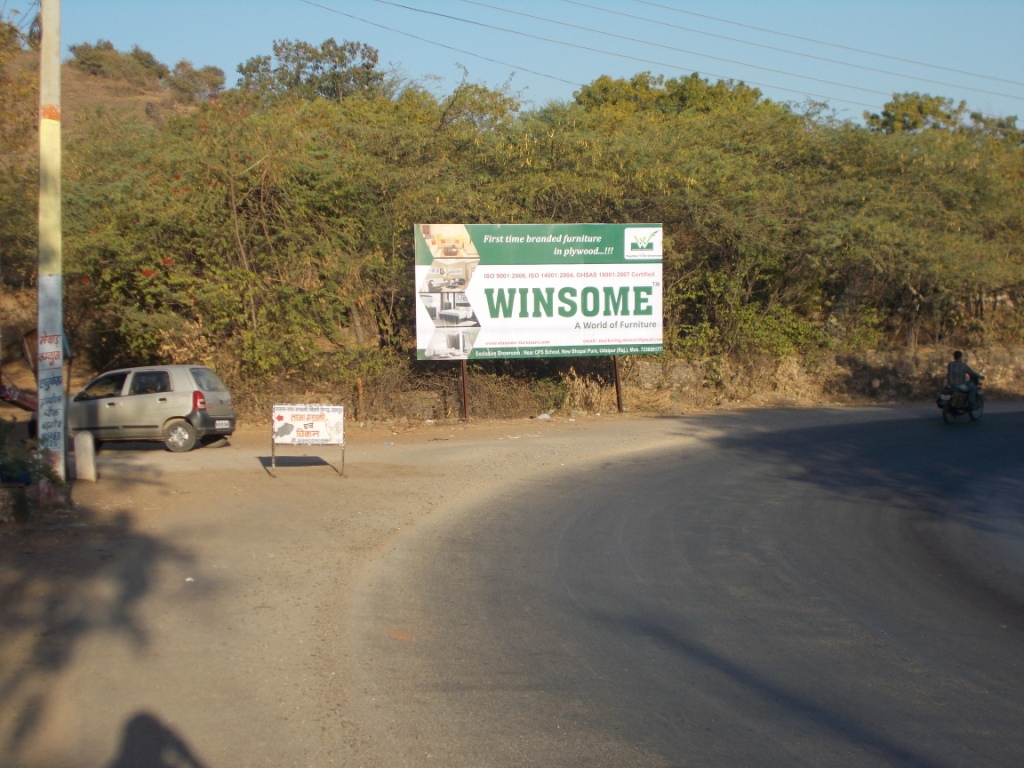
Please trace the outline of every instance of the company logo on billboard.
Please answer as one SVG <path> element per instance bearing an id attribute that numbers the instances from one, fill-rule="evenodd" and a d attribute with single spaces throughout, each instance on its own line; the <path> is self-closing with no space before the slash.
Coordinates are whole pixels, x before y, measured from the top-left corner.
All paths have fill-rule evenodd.
<path id="1" fill-rule="evenodd" d="M 625 245 L 624 254 L 626 259 L 650 259 L 662 257 L 662 231 L 661 227 L 653 228 L 627 227 L 625 231 Z"/>

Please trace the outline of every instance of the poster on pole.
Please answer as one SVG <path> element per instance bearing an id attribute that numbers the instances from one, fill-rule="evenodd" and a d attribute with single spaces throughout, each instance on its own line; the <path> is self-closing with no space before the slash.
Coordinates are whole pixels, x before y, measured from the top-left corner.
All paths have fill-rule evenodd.
<path id="1" fill-rule="evenodd" d="M 417 224 L 414 229 L 415 255 L 417 359 L 424 360 L 480 360 L 509 358 L 655 354 L 662 353 L 662 224 Z"/>
<path id="2" fill-rule="evenodd" d="M 37 376 L 38 396 L 37 435 L 40 446 L 50 451 L 49 460 L 60 477 L 65 478 L 65 429 L 64 366 L 67 343 L 63 332 L 62 317 L 61 274 L 42 274 L 38 276 L 39 294 L 38 325 L 36 337 L 35 364 Z"/>

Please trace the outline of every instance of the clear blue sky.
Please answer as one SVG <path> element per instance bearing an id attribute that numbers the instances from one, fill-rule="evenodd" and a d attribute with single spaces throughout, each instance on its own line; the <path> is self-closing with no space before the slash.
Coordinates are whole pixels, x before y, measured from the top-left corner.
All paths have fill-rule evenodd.
<path id="1" fill-rule="evenodd" d="M 574 90 L 602 75 L 625 78 L 643 70 L 678 78 L 695 71 L 712 80 L 733 78 L 758 87 L 770 98 L 786 102 L 825 101 L 842 116 L 859 120 L 864 109 L 877 113 L 894 92 L 916 91 L 966 101 L 970 110 L 998 116 L 1024 115 L 1024 0 L 579 0 L 395 0 L 175 0 L 161 3 L 138 0 L 62 0 L 62 46 L 105 39 L 124 51 L 137 44 L 170 66 L 181 60 L 220 67 L 233 87 L 237 65 L 254 56 L 271 53 L 272 41 L 283 38 L 319 43 L 328 38 L 364 42 L 378 49 L 382 66 L 392 65 L 437 93 L 449 93 L 467 69 L 469 81 L 497 88 L 507 81 L 530 105 L 541 106 L 550 100 L 571 100 Z"/>

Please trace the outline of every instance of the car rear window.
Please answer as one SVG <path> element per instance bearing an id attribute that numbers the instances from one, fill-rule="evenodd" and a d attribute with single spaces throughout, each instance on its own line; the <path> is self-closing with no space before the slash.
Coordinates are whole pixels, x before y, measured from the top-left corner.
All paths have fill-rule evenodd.
<path id="1" fill-rule="evenodd" d="M 208 368 L 195 367 L 190 369 L 191 374 L 200 390 L 208 392 L 226 392 L 227 388 L 218 375 Z"/>

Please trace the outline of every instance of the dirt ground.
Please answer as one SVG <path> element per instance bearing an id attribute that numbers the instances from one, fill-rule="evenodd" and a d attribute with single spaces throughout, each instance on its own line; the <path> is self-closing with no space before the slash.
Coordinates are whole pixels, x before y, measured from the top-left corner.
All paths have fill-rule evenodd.
<path id="1" fill-rule="evenodd" d="M 39 514 L 27 525 L 0 525 L 0 763 L 1 767 L 181 765 L 187 766 L 382 765 L 361 724 L 371 715 L 353 709 L 347 672 L 360 660 L 345 658 L 342 642 L 348 590 L 363 566 L 386 553 L 393 537 L 424 518 L 466 504 L 496 505 L 521 484 L 546 472 L 563 472 L 577 462 L 605 459 L 693 438 L 678 419 L 606 416 L 572 419 L 423 424 L 405 429 L 351 424 L 346 431 L 346 448 L 278 448 L 276 477 L 270 476 L 270 429 L 242 428 L 227 446 L 172 455 L 157 444 L 113 444 L 98 452 L 98 483 L 72 482 L 70 507 Z"/>

